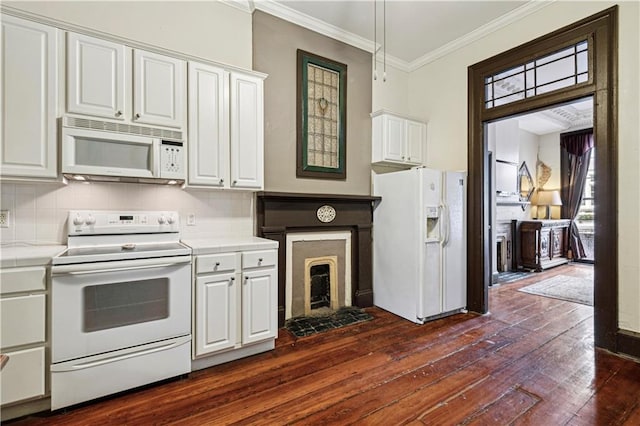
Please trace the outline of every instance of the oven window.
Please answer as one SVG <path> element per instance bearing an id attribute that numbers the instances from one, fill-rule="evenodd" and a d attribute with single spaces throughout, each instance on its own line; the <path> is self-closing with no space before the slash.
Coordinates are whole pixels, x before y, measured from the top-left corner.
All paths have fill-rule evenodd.
<path id="1" fill-rule="evenodd" d="M 152 279 L 91 286 L 84 287 L 84 309 L 83 332 L 92 332 L 163 319 L 169 317 L 169 278 Z"/>

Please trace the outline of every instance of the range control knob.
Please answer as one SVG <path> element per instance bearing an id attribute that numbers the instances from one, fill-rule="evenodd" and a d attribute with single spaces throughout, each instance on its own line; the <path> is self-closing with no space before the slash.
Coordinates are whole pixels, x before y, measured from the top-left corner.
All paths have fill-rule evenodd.
<path id="1" fill-rule="evenodd" d="M 166 219 L 164 215 L 162 215 L 158 217 L 158 223 L 161 225 L 165 223 L 166 221 Z"/>
<path id="2" fill-rule="evenodd" d="M 175 217 L 172 215 L 170 215 L 167 219 L 167 223 L 170 224 L 174 224 L 175 222 Z"/>
<path id="3" fill-rule="evenodd" d="M 96 222 L 96 218 L 89 214 L 85 222 L 88 225 L 94 225 Z"/>
<path id="4" fill-rule="evenodd" d="M 80 214 L 76 214 L 76 216 L 73 220 L 73 224 L 77 226 L 79 226 L 83 224 L 84 223 L 84 219 L 83 218 Z"/>

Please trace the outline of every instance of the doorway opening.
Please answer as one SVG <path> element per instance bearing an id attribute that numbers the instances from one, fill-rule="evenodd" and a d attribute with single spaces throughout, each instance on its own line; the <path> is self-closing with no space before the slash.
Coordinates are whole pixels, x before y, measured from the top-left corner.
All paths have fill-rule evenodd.
<path id="1" fill-rule="evenodd" d="M 594 338 L 596 346 L 615 351 L 618 337 L 618 307 L 617 303 L 618 281 L 617 223 L 615 214 L 605 214 L 617 211 L 617 130 L 616 126 L 617 82 L 617 8 L 613 7 L 576 23 L 469 67 L 469 128 L 468 161 L 469 166 L 468 193 L 468 308 L 476 312 L 485 313 L 489 311 L 488 289 L 492 278 L 492 259 L 486 255 L 491 252 L 490 223 L 491 200 L 488 191 L 488 146 L 484 124 L 510 117 L 543 110 L 552 106 L 562 105 L 590 97 L 597 106 L 593 127 L 596 143 L 595 172 L 597 176 L 594 186 L 597 203 L 593 209 L 598 231 L 594 239 L 594 259 L 596 266 L 594 272 Z M 508 102 L 494 102 L 507 97 L 494 96 L 492 105 L 487 104 L 488 84 L 509 78 L 516 67 L 525 67 L 520 75 L 528 75 L 531 59 L 551 55 L 574 45 L 577 54 L 583 51 L 581 42 L 587 40 L 588 67 L 586 77 L 581 77 L 572 84 L 563 84 L 540 93 L 526 85 L 524 91 L 511 97 Z"/>
<path id="2" fill-rule="evenodd" d="M 556 105 L 536 112 L 513 116 L 485 124 L 484 129 L 487 140 L 491 205 L 490 248 L 494 249 L 492 260 L 492 286 L 508 286 L 510 289 L 593 306 L 593 216 L 595 173 L 589 166 L 593 149 L 593 98 L 589 97 L 569 104 Z M 587 156 L 577 157 L 578 163 L 569 163 L 567 147 L 573 148 L 582 136 L 590 135 Z M 575 175 L 569 167 L 583 164 L 578 182 L 569 183 L 569 176 Z M 583 190 L 574 201 L 570 200 L 570 187 Z M 548 194 L 555 194 L 559 205 L 549 205 Z M 489 306 L 497 293 L 489 291 Z M 574 266 L 577 261 L 590 262 L 590 265 Z M 543 271 L 553 271 L 557 275 L 550 278 L 548 273 L 539 274 Z M 571 229 L 572 220 L 578 225 Z M 557 268 L 562 265 L 570 265 L 571 267 Z"/>

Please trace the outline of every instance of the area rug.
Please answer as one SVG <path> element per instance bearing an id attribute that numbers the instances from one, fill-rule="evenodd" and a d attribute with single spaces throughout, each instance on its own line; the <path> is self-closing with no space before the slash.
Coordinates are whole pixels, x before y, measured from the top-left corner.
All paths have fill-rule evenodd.
<path id="1" fill-rule="evenodd" d="M 548 278 L 526 287 L 520 288 L 519 291 L 537 295 L 559 299 L 591 306 L 593 306 L 593 278 L 589 277 L 578 277 L 563 275 L 557 275 L 553 277 Z"/>
<path id="2" fill-rule="evenodd" d="M 367 321 L 374 318 L 362 309 L 355 307 L 344 307 L 327 316 L 308 316 L 292 318 L 285 322 L 285 328 L 297 337 L 303 337 L 352 324 Z"/>

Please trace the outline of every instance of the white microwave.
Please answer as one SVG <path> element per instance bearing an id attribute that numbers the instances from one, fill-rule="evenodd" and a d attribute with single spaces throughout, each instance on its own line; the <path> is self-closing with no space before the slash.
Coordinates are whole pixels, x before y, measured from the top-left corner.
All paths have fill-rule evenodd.
<path id="1" fill-rule="evenodd" d="M 185 152 L 181 132 L 131 125 L 68 117 L 64 117 L 61 122 L 62 173 L 66 178 L 80 180 L 137 182 L 144 183 L 183 183 L 186 175 L 184 156 Z"/>

